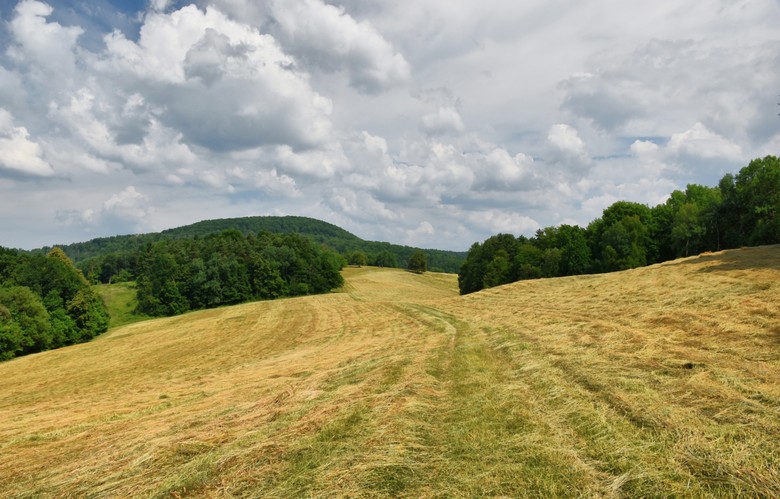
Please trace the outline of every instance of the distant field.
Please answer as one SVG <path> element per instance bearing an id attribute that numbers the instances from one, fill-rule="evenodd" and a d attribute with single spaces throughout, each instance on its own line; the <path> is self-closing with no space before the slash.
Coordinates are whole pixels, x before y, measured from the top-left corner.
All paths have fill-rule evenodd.
<path id="1" fill-rule="evenodd" d="M 780 487 L 780 246 L 710 254 L 620 273 L 522 282 L 459 297 L 455 276 L 370 268 L 345 269 L 346 285 L 341 293 L 240 305 L 117 327 L 93 342 L 0 363 L 0 497 L 81 496 L 324 497 L 593 496 L 779 496 Z"/>

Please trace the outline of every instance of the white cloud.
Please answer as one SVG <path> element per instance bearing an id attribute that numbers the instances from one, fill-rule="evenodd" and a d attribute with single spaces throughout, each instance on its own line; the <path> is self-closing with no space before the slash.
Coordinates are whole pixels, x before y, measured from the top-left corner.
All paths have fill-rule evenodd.
<path id="1" fill-rule="evenodd" d="M 432 135 L 437 135 L 451 133 L 459 133 L 463 132 L 465 128 L 460 115 L 453 107 L 440 107 L 437 112 L 425 115 L 422 119 L 422 127 L 425 132 Z"/>
<path id="2" fill-rule="evenodd" d="M 630 150 L 634 155 L 642 157 L 655 155 L 660 149 L 658 145 L 651 141 L 635 140 L 630 147 Z"/>
<path id="3" fill-rule="evenodd" d="M 473 155 L 476 164 L 477 178 L 473 187 L 478 190 L 511 191 L 526 190 L 531 186 L 533 162 L 533 158 L 521 153 L 511 156 L 505 149 L 497 148 L 486 155 Z"/>
<path id="4" fill-rule="evenodd" d="M 518 213 L 513 213 L 509 211 L 489 210 L 471 212 L 466 215 L 466 221 L 476 230 L 481 232 L 518 234 L 525 233 L 532 233 L 540 228 L 540 224 L 533 219 Z"/>
<path id="5" fill-rule="evenodd" d="M 742 156 L 742 150 L 739 145 L 707 129 L 707 127 L 701 123 L 696 123 L 692 128 L 680 133 L 673 134 L 669 142 L 668 147 L 671 152 L 678 154 L 685 154 L 702 158 L 718 158 L 722 160 L 727 160 L 738 161 Z"/>
<path id="6" fill-rule="evenodd" d="M 294 2 L 275 0 L 270 3 L 271 15 L 279 27 L 286 46 L 310 64 L 327 71 L 347 70 L 350 82 L 353 86 L 364 92 L 377 92 L 386 88 L 406 82 L 410 76 L 410 66 L 402 55 L 394 50 L 391 44 L 367 21 L 358 22 L 341 8 L 329 5 L 320 0 L 302 0 Z"/>
<path id="7" fill-rule="evenodd" d="M 22 126 L 15 126 L 13 118 L 9 112 L 4 109 L 0 108 L 0 176 L 4 174 L 26 177 L 49 177 L 55 174 L 53 167 L 43 158 L 43 151 L 38 143 L 29 139 L 29 134 L 26 128 Z"/>
<path id="8" fill-rule="evenodd" d="M 556 124 L 550 127 L 547 136 L 547 140 L 550 146 L 549 153 L 549 158 L 552 163 L 558 164 L 570 171 L 575 172 L 582 172 L 589 167 L 591 161 L 586 149 L 585 143 L 581 138 L 577 130 L 571 126 L 566 124 Z"/>
<path id="9" fill-rule="evenodd" d="M 426 221 L 423 221 L 414 229 L 406 231 L 406 244 L 414 246 L 423 246 L 437 233 L 432 225 L 432 224 Z"/>
<path id="10" fill-rule="evenodd" d="M 400 216 L 392 210 L 388 209 L 385 204 L 373 198 L 370 194 L 357 192 L 343 188 L 335 188 L 325 199 L 326 204 L 335 211 L 356 220 L 367 222 L 377 221 L 384 222 L 391 222 L 399 220 Z"/>
<path id="11" fill-rule="evenodd" d="M 314 150 L 295 152 L 290 146 L 284 145 L 276 147 L 275 160 L 281 170 L 295 175 L 323 179 L 333 178 L 335 174 L 348 168 L 349 162 L 339 144 L 327 149 Z"/>
<path id="12" fill-rule="evenodd" d="M 115 135 L 106 121 L 97 116 L 105 105 L 91 89 L 81 88 L 72 96 L 67 104 L 60 106 L 52 102 L 48 115 L 65 128 L 70 130 L 75 138 L 81 141 L 83 146 L 93 155 L 111 162 L 119 162 L 131 169 L 148 170 L 171 165 L 181 166 L 196 161 L 196 156 L 187 145 L 182 144 L 182 134 L 163 125 L 151 116 L 138 143 L 117 144 Z"/>
<path id="13" fill-rule="evenodd" d="M 148 198 L 137 191 L 134 186 L 128 186 L 122 191 L 111 196 L 103 205 L 104 212 L 124 218 L 137 220 L 143 218 L 147 213 L 148 208 L 144 206 L 148 202 Z"/>
<path id="14" fill-rule="evenodd" d="M 16 62 L 23 65 L 34 64 L 36 69 L 42 73 L 41 79 L 56 77 L 61 86 L 75 70 L 75 56 L 74 51 L 78 38 L 84 33 L 80 27 L 64 27 L 55 22 L 47 22 L 46 18 L 52 14 L 53 10 L 50 5 L 33 0 L 24 0 L 18 4 L 14 10 L 14 17 L 9 26 L 15 43 L 11 44 L 7 49 L 7 54 Z"/>
<path id="15" fill-rule="evenodd" d="M 170 13 L 151 13 L 146 15 L 137 44 L 116 31 L 106 38 L 107 52 L 99 64 L 101 70 L 123 76 L 128 92 L 151 87 L 145 97 L 154 108 L 155 116 L 167 126 L 180 130 L 187 142 L 218 151 L 240 150 L 271 144 L 289 144 L 295 147 L 309 147 L 323 143 L 332 129 L 328 117 L 332 109 L 330 101 L 312 89 L 306 73 L 296 68 L 295 61 L 283 52 L 273 37 L 261 33 L 251 26 L 231 20 L 213 7 L 202 11 L 191 5 Z"/>

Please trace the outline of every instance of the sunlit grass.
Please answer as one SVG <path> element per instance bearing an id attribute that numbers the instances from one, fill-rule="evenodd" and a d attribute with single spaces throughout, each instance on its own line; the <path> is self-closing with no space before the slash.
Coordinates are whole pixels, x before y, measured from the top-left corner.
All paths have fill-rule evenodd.
<path id="1" fill-rule="evenodd" d="M 0 363 L 0 496 L 134 496 L 367 497 L 775 496 L 779 494 L 780 376 L 780 250 L 777 246 L 713 254 L 616 274 L 522 282 L 459 298 L 455 276 L 366 268 L 345 270 L 346 284 L 340 293 L 241 305 L 122 326 L 93 342 Z"/>

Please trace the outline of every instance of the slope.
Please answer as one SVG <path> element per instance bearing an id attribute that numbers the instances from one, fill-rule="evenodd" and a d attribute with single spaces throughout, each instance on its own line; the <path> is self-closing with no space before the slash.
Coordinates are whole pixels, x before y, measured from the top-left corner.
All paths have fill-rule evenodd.
<path id="1" fill-rule="evenodd" d="M 772 246 L 712 254 L 619 273 L 522 282 L 458 298 L 454 276 L 410 273 L 384 269 L 346 269 L 343 293 L 249 304 L 122 326 L 91 343 L 22 358 L 0 365 L 0 496 L 82 495 L 97 496 L 355 496 L 657 496 L 772 496 L 780 493 L 778 436 L 780 432 L 780 248 Z"/>

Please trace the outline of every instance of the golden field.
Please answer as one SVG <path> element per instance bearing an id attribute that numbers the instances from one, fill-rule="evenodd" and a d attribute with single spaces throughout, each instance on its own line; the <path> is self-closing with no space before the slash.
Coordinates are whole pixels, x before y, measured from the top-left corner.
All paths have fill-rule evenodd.
<path id="1" fill-rule="evenodd" d="M 780 496 L 780 246 L 771 246 L 709 254 L 619 273 L 522 282 L 458 297 L 456 276 L 372 268 L 344 269 L 346 284 L 340 293 L 247 304 L 124 325 L 89 343 L 0 363 L 0 497 L 463 497 Z"/>

